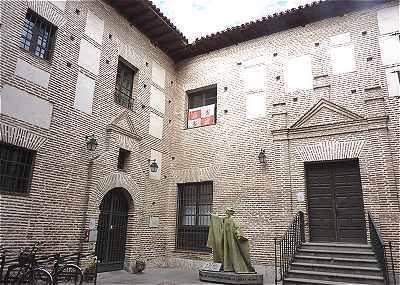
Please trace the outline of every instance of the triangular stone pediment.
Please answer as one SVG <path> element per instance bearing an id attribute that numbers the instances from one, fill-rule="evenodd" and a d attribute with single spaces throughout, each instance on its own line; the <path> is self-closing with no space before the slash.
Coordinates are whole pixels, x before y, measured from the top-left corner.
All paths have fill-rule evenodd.
<path id="1" fill-rule="evenodd" d="M 290 129 L 294 129 L 306 127 L 339 123 L 343 122 L 356 121 L 364 119 L 363 117 L 345 108 L 324 99 L 322 99 L 316 104 L 299 119 L 296 123 L 292 125 Z"/>
<path id="2" fill-rule="evenodd" d="M 139 139 L 141 139 L 140 138 L 136 131 L 133 123 L 129 115 L 129 111 L 124 111 L 114 119 L 112 121 L 107 127 L 107 131 L 114 131 L 116 132 L 132 138 Z"/>

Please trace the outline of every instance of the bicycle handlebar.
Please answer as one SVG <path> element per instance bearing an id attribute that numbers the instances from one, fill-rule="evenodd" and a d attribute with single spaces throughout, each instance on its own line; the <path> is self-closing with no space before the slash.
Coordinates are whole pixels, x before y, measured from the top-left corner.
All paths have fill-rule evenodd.
<path id="1" fill-rule="evenodd" d="M 40 246 L 44 244 L 44 243 L 40 241 L 35 241 L 31 248 L 27 247 L 23 249 L 22 247 L 20 250 L 19 256 L 20 255 L 34 255 L 40 250 Z"/>

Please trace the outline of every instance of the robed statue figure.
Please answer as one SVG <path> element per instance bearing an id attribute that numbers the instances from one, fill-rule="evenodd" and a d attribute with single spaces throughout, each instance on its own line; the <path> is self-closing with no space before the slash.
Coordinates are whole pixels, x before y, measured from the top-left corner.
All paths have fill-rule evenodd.
<path id="1" fill-rule="evenodd" d="M 211 215 L 209 227 L 209 232 L 207 246 L 212 248 L 214 262 L 222 263 L 224 272 L 247 273 L 253 273 L 255 271 L 251 264 L 250 257 L 250 247 L 248 239 L 243 236 L 238 225 L 235 222 L 232 217 L 235 211 L 231 208 L 226 209 L 226 216 L 223 218 L 215 215 Z"/>

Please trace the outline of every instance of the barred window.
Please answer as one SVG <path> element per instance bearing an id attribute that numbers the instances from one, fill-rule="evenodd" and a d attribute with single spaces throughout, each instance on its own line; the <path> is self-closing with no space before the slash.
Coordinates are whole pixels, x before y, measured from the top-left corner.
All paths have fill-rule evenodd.
<path id="1" fill-rule="evenodd" d="M 0 191 L 12 192 L 21 193 L 27 193 L 29 190 L 32 175 L 35 152 L 27 149 L 7 144 L 0 143 Z"/>
<path id="2" fill-rule="evenodd" d="M 133 95 L 134 78 L 137 68 L 131 67 L 120 58 L 118 65 L 116 83 L 115 102 L 129 109 L 133 109 L 134 105 L 133 106 L 134 100 Z"/>
<path id="3" fill-rule="evenodd" d="M 199 183 L 178 184 L 178 198 L 177 221 L 177 226 L 176 249 L 182 249 L 204 251 L 210 251 L 206 246 L 208 235 L 208 227 L 210 219 L 210 215 L 212 208 L 213 190 L 213 186 L 212 182 L 203 182 Z"/>
<path id="4" fill-rule="evenodd" d="M 52 24 L 48 21 L 42 17 L 30 10 L 28 10 L 24 23 L 20 41 L 20 47 L 28 51 L 32 54 L 46 60 L 50 60 L 53 47 L 54 43 L 55 35 L 57 27 Z"/>

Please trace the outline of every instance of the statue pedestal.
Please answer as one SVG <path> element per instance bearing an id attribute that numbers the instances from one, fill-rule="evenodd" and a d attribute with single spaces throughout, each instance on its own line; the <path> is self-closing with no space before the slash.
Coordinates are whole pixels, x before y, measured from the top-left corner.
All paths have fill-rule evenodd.
<path id="1" fill-rule="evenodd" d="M 199 270 L 199 279 L 202 281 L 218 283 L 227 284 L 253 285 L 259 285 L 263 284 L 263 275 L 256 273 L 244 273 L 240 274 L 232 272 L 221 272 L 211 271 Z"/>

